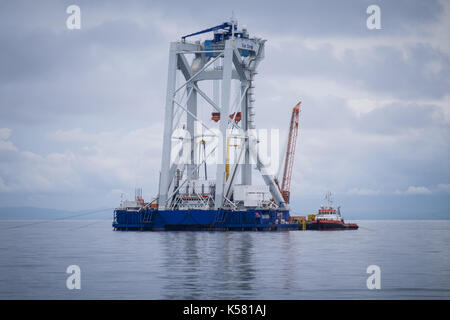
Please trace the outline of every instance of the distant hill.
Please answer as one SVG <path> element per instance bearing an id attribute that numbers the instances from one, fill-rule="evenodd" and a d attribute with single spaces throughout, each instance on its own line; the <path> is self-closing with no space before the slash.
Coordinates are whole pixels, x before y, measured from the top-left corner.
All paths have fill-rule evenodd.
<path id="1" fill-rule="evenodd" d="M 88 210 L 74 211 L 53 209 L 32 207 L 0 207 L 0 220 L 71 220 L 111 220 L 112 218 L 113 208 L 108 209 L 102 208 Z"/>

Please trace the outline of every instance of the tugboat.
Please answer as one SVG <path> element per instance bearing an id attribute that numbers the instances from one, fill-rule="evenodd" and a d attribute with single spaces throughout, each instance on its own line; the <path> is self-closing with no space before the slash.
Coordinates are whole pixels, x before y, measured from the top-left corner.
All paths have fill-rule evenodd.
<path id="1" fill-rule="evenodd" d="M 345 223 L 341 215 L 339 206 L 336 210 L 332 205 L 332 196 L 330 192 L 328 192 L 325 197 L 326 200 L 328 200 L 328 206 L 322 206 L 318 211 L 318 215 L 310 215 L 306 226 L 307 230 L 330 230 L 353 229 L 358 229 L 358 225 L 354 223 Z"/>

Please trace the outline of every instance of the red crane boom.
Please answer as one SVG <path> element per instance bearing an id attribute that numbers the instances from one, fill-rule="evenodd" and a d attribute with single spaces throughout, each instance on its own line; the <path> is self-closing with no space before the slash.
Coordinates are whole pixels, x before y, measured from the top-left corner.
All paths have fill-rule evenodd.
<path id="1" fill-rule="evenodd" d="M 290 186 L 292 174 L 295 152 L 298 133 L 299 117 L 301 101 L 293 108 L 290 124 L 287 146 L 286 150 L 284 166 L 282 182 L 280 190 L 285 201 L 289 204 L 290 192 Z"/>

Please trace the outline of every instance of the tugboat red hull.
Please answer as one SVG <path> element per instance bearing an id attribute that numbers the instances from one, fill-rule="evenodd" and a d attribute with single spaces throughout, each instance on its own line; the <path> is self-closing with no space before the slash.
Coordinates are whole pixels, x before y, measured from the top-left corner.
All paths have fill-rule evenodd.
<path id="1" fill-rule="evenodd" d="M 306 227 L 307 230 L 347 230 L 354 229 L 352 230 L 358 229 L 358 225 L 353 223 L 347 224 L 341 221 L 325 220 L 316 220 L 307 224 Z"/>

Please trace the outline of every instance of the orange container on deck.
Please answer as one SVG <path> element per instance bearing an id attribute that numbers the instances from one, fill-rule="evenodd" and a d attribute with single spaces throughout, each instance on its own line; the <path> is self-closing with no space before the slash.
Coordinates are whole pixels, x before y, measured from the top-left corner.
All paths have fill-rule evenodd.
<path id="1" fill-rule="evenodd" d="M 212 112 L 212 116 L 211 118 L 213 121 L 218 122 L 220 119 L 220 112 Z"/>
<path id="2" fill-rule="evenodd" d="M 151 203 L 150 206 L 150 208 L 154 209 L 158 209 L 158 203 Z"/>

